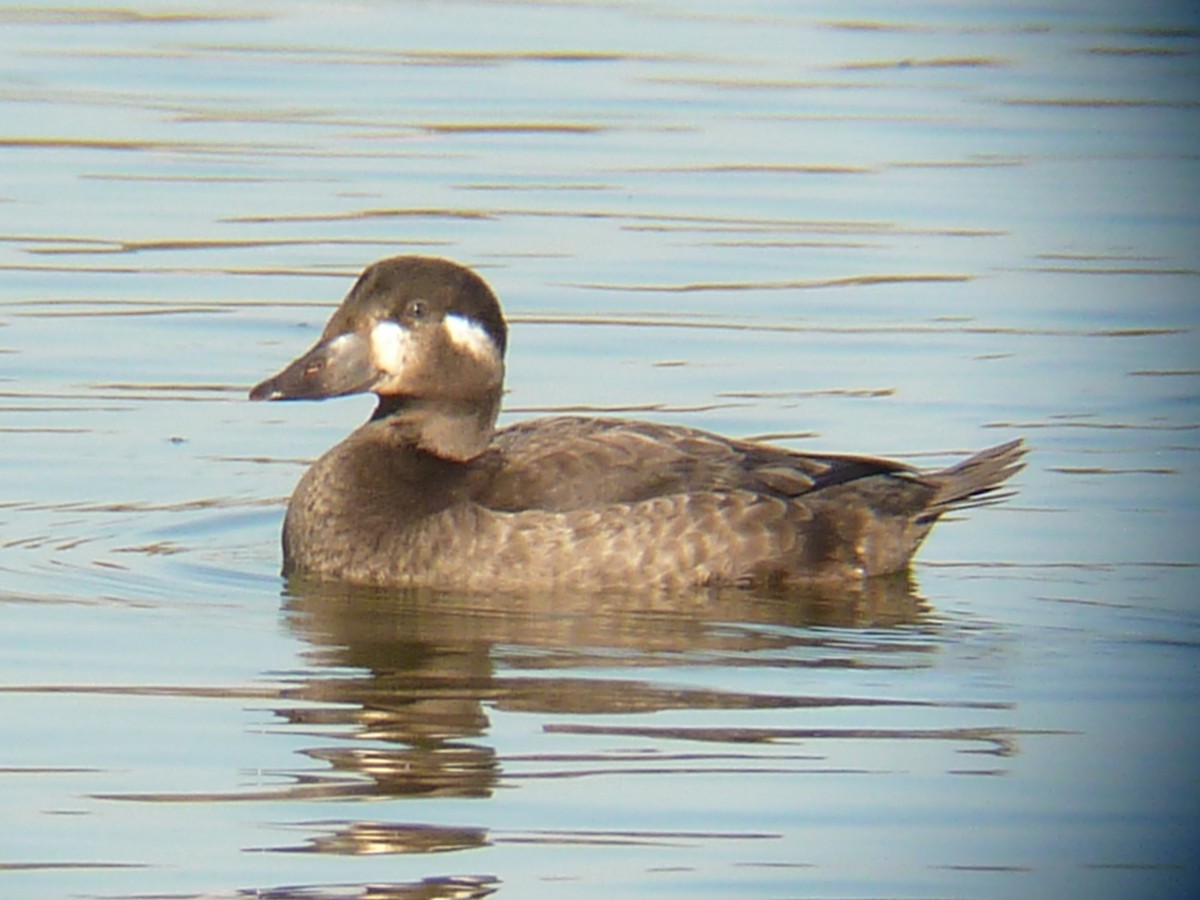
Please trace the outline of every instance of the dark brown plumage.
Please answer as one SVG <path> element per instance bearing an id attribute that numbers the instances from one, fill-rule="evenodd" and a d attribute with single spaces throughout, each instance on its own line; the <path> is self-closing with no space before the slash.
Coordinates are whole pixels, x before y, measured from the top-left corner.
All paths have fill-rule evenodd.
<path id="1" fill-rule="evenodd" d="M 922 473 L 895 461 L 868 457 L 800 453 L 681 427 L 603 418 L 557 417 L 523 422 L 493 433 L 502 384 L 506 331 L 499 305 L 482 278 L 447 260 L 400 256 L 376 264 L 365 271 L 312 350 L 250 393 L 256 399 L 323 397 L 372 389 L 381 399 L 373 418 L 322 457 L 302 478 L 289 505 L 283 536 L 285 570 L 360 583 L 473 590 L 620 590 L 790 582 L 836 586 L 903 570 L 937 518 L 948 510 L 997 501 L 999 486 L 1021 467 L 1021 441 L 994 447 L 940 472 Z"/>

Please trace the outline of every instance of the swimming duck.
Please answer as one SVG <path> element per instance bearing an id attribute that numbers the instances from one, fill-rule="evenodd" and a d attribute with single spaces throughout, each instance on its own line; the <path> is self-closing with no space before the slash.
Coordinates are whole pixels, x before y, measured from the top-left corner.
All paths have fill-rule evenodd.
<path id="1" fill-rule="evenodd" d="M 1022 442 L 999 444 L 941 471 L 923 472 L 884 458 L 797 452 L 763 443 L 734 439 L 686 427 L 618 419 L 563 416 L 526 421 L 495 430 L 502 394 L 507 328 L 497 297 L 480 275 L 450 260 L 402 255 L 374 263 L 362 273 L 312 349 L 249 392 L 252 400 L 318 399 L 371 391 L 379 397 L 372 418 L 321 457 L 300 480 L 287 509 L 282 539 L 284 572 L 379 586 L 417 586 L 471 591 L 684 589 L 697 586 L 808 585 L 841 586 L 904 570 L 935 521 L 945 512 L 1000 500 L 999 486 L 1021 468 Z"/>

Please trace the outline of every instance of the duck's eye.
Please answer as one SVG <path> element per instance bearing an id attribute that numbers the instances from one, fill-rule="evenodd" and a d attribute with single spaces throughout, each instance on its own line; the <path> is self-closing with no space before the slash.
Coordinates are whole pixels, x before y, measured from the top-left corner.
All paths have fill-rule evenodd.
<path id="1" fill-rule="evenodd" d="M 423 299 L 413 299 L 407 305 L 405 311 L 405 317 L 413 321 L 422 321 L 427 317 L 429 312 L 428 305 Z"/>

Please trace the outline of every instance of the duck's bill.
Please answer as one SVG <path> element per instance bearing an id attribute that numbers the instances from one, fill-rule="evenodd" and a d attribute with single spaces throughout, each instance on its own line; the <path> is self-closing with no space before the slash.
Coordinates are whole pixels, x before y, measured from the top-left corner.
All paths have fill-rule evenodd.
<path id="1" fill-rule="evenodd" d="M 249 394 L 250 400 L 283 400 L 320 399 L 369 391 L 376 385 L 382 374 L 374 363 L 369 340 L 354 332 L 341 334 L 320 342 L 277 374 L 254 387 Z"/>

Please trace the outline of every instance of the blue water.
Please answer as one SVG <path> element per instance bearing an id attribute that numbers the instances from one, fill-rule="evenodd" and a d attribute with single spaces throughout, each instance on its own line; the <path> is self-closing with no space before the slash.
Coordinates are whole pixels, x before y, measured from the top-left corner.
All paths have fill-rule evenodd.
<path id="1" fill-rule="evenodd" d="M 1058 3 L 1042 9 L 1013 6 L 631 3 L 206 3 L 0 6 L 0 892 L 11 897 L 314 897 L 631 896 L 796 897 L 1195 896 L 1198 775 L 1200 319 L 1200 20 L 1178 5 Z M 305 465 L 369 414 L 364 397 L 311 405 L 248 404 L 244 392 L 307 347 L 363 265 L 398 252 L 438 253 L 476 267 L 495 287 L 512 322 L 505 421 L 562 409 L 603 410 L 822 449 L 891 454 L 932 466 L 1019 435 L 1034 447 L 1014 500 L 937 526 L 905 587 L 842 600 L 725 595 L 680 601 L 401 596 L 284 586 L 277 538 L 286 499 Z"/>

